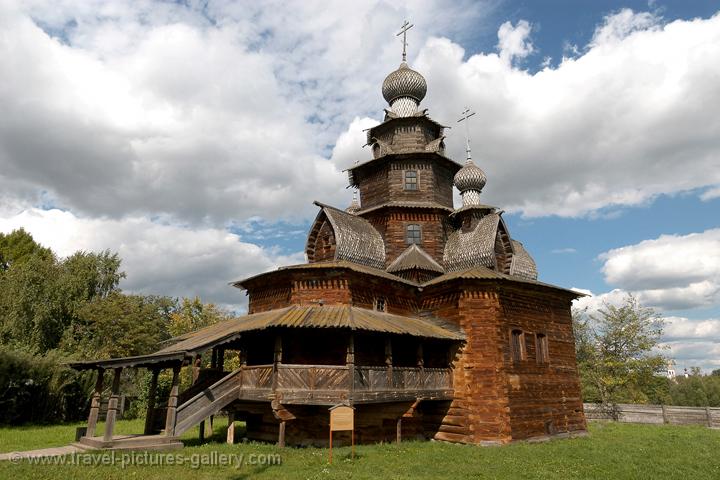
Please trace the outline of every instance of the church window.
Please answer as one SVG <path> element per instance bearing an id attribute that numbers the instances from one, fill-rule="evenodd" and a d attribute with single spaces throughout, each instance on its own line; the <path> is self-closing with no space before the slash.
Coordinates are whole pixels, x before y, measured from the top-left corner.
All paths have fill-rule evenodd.
<path id="1" fill-rule="evenodd" d="M 513 362 L 519 362 L 525 359 L 525 354 L 524 335 L 522 331 L 517 329 L 511 331 L 511 354 Z"/>
<path id="2" fill-rule="evenodd" d="M 421 229 L 420 225 L 414 224 L 409 224 L 406 229 L 406 244 L 421 244 Z"/>
<path id="3" fill-rule="evenodd" d="M 404 190 L 418 190 L 418 181 L 417 183 L 418 178 L 417 171 L 412 170 L 405 171 Z"/>
<path id="4" fill-rule="evenodd" d="M 384 297 L 376 297 L 374 300 L 374 310 L 379 311 L 385 312 L 386 310 L 386 302 Z"/>
<path id="5" fill-rule="evenodd" d="M 536 336 L 536 359 L 538 364 L 543 364 L 548 363 L 549 359 L 548 347 L 548 343 L 547 336 L 539 332 Z"/>

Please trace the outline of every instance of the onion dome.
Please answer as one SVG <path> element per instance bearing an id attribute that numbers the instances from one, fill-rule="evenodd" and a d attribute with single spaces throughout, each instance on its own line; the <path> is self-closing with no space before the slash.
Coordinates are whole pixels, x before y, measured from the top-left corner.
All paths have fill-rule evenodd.
<path id="1" fill-rule="evenodd" d="M 473 190 L 482 191 L 486 183 L 487 178 L 483 170 L 475 165 L 471 159 L 470 161 L 466 162 L 465 166 L 458 171 L 454 177 L 454 184 L 459 190 L 462 193 L 469 190 Z"/>
<path id="2" fill-rule="evenodd" d="M 351 204 L 346 208 L 346 212 L 354 214 L 355 213 L 360 210 L 361 207 L 359 203 L 357 195 L 357 190 L 353 191 L 353 195 Z"/>
<path id="3" fill-rule="evenodd" d="M 459 170 L 454 177 L 454 184 L 460 192 L 462 197 L 464 206 L 480 204 L 480 194 L 486 183 L 487 178 L 483 170 L 475 165 L 469 158 L 464 167 Z"/>
<path id="4" fill-rule="evenodd" d="M 422 75 L 408 66 L 406 62 L 403 61 L 398 69 L 390 73 L 385 79 L 382 86 L 382 93 L 384 98 L 390 105 L 393 111 L 400 116 L 409 116 L 416 112 L 418 104 L 425 98 L 427 90 L 427 85 L 426 81 Z"/>

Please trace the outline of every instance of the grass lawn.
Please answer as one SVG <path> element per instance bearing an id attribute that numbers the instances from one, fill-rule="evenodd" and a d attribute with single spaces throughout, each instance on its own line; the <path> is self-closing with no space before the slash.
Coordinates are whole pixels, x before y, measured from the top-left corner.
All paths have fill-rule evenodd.
<path id="1" fill-rule="evenodd" d="M 482 447 L 430 442 L 407 442 L 400 445 L 390 444 L 357 446 L 357 459 L 350 461 L 350 448 L 335 448 L 333 465 L 327 465 L 328 449 L 308 448 L 279 449 L 272 445 L 252 443 L 229 445 L 222 443 L 223 419 L 219 419 L 216 434 L 210 443 L 198 445 L 196 440 L 197 428 L 186 435 L 186 447 L 170 453 L 191 457 L 216 452 L 224 454 L 281 454 L 282 465 L 244 465 L 240 467 L 202 466 L 194 470 L 191 466 L 133 466 L 122 468 L 119 464 L 106 466 L 52 465 L 31 465 L 24 461 L 16 465 L 6 461 L 0 463 L 0 478 L 75 479 L 146 479 L 163 478 L 176 480 L 193 479 L 295 478 L 300 479 L 355 478 L 398 479 L 422 478 L 561 479 L 720 479 L 720 431 L 703 427 L 590 423 L 590 437 L 561 440 L 537 444 L 518 443 L 502 447 Z M 0 428 L 0 452 L 65 445 L 73 438 L 76 425 Z M 116 430 L 120 433 L 136 432 L 142 430 L 142 421 L 119 421 Z"/>

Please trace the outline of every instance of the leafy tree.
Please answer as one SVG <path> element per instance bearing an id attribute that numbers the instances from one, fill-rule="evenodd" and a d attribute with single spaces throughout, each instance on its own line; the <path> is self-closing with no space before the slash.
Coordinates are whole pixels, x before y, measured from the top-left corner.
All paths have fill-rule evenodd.
<path id="1" fill-rule="evenodd" d="M 63 350 L 74 353 L 77 358 L 113 358 L 146 354 L 157 349 L 161 341 L 168 339 L 167 328 L 170 314 L 175 302 L 167 297 L 127 295 L 114 291 L 104 297 L 97 297 L 82 306 L 78 312 L 78 321 L 65 332 L 61 346 Z"/>
<path id="2" fill-rule="evenodd" d="M 35 353 L 41 353 L 57 347 L 65 331 L 77 321 L 79 310 L 87 303 L 96 298 L 103 298 L 118 289 L 119 282 L 125 275 L 120 269 L 120 260 L 118 256 L 107 251 L 96 253 L 80 251 L 60 261 L 50 250 L 40 246 L 22 229 L 0 237 L 0 253 L 3 259 L 0 272 L 0 343 L 27 349 Z"/>
<path id="3" fill-rule="evenodd" d="M 183 298 L 178 307 L 174 309 L 170 316 L 170 323 L 168 329 L 171 336 L 174 337 L 189 333 L 216 323 L 231 319 L 232 315 L 212 303 L 204 304 L 198 296 L 192 299 Z"/>
<path id="4" fill-rule="evenodd" d="M 47 260 L 51 259 L 53 255 L 50 249 L 43 247 L 35 241 L 31 235 L 22 229 L 15 230 L 8 234 L 0 233 L 0 272 L 8 270 L 11 265 L 24 262 L 35 255 Z"/>
<path id="5" fill-rule="evenodd" d="M 635 297 L 629 295 L 621 306 L 605 304 L 597 314 L 588 315 L 585 311 L 574 311 L 574 323 L 578 364 L 580 371 L 586 400 L 594 400 L 606 405 L 612 413 L 616 404 L 622 402 L 645 403 L 649 400 L 648 390 L 651 385 L 659 388 L 655 376 L 662 371 L 666 363 L 666 358 L 658 351 L 663 325 L 662 321 L 654 310 L 641 306 Z M 652 395 L 657 397 L 665 393 L 661 391 Z"/>

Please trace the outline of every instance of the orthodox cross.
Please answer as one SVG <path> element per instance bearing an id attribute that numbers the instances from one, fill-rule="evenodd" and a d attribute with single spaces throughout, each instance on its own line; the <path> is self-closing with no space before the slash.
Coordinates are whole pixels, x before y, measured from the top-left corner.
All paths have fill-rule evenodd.
<path id="1" fill-rule="evenodd" d="M 406 48 L 407 44 L 406 35 L 407 31 L 415 25 L 413 24 L 408 24 L 410 23 L 406 20 L 402 26 L 400 32 L 396 34 L 396 36 L 403 35 L 403 48 L 402 61 L 405 62 L 406 60 Z"/>
<path id="2" fill-rule="evenodd" d="M 458 123 L 465 121 L 466 150 L 466 161 L 468 164 L 471 160 L 471 154 L 469 138 L 469 117 L 473 116 L 477 112 L 471 112 L 469 108 L 465 107 L 467 108 L 462 112 L 462 116 L 458 121 Z"/>

